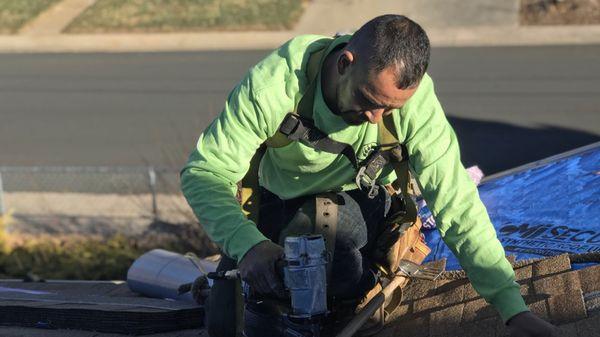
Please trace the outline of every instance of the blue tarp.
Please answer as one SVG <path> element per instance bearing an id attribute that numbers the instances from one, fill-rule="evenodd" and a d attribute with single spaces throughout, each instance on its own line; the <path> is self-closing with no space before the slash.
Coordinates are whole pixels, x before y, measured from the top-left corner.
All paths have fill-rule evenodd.
<path id="1" fill-rule="evenodd" d="M 517 256 L 517 260 L 535 257 L 542 257 L 568 253 L 600 252 L 600 142 L 578 151 L 544 161 L 540 165 L 535 165 L 490 179 L 479 186 L 480 196 L 487 209 L 498 236 L 507 253 Z M 441 239 L 438 230 L 426 230 L 425 236 L 432 251 L 427 260 L 434 260 L 446 257 L 448 260 L 447 269 L 460 269 L 457 259 Z"/>

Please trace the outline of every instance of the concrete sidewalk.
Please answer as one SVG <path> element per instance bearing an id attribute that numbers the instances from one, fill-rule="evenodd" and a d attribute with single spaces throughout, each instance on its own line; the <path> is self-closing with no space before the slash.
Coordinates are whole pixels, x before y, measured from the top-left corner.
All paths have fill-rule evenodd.
<path id="1" fill-rule="evenodd" d="M 56 31 L 28 30 L 29 34 L 0 36 L 0 52 L 126 52 L 173 51 L 230 50 L 273 49 L 298 34 L 311 34 L 331 35 L 339 31 L 353 31 L 375 16 L 388 13 L 402 13 L 420 23 L 427 31 L 433 46 L 502 46 L 576 44 L 600 44 L 600 25 L 572 26 L 522 26 L 518 24 L 519 0 L 402 0 L 314 0 L 308 6 L 301 20 L 292 31 L 270 32 L 230 32 L 134 34 L 61 34 Z M 65 26 L 66 19 L 61 20 L 59 12 L 55 11 L 52 20 Z M 94 0 L 66 0 L 62 3 L 77 2 L 82 6 L 86 3 L 91 4 Z"/>
<path id="2" fill-rule="evenodd" d="M 26 35 L 53 35 L 60 34 L 68 25 L 71 22 L 85 10 L 96 2 L 98 0 L 64 0 L 51 7 L 20 29 L 19 34 Z"/>

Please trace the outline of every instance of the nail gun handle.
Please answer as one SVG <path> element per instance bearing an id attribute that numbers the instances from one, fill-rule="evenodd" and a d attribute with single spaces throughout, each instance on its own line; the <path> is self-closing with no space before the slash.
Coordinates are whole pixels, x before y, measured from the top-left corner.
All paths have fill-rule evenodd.
<path id="1" fill-rule="evenodd" d="M 238 269 L 233 269 L 231 270 L 224 270 L 216 272 L 211 272 L 207 273 L 207 278 L 215 280 L 229 279 L 227 280 L 235 279 L 240 277 L 240 273 Z M 287 264 L 284 259 L 278 259 L 275 264 L 275 269 L 279 276 L 283 277 L 283 269 Z"/>
<path id="2" fill-rule="evenodd" d="M 214 280 L 231 280 L 236 279 L 240 277 L 240 273 L 238 269 L 235 269 L 231 270 L 221 271 L 215 272 L 211 272 L 207 273 L 207 278 Z"/>
<path id="3" fill-rule="evenodd" d="M 287 261 L 286 260 L 282 258 L 275 261 L 275 271 L 282 281 L 284 280 L 284 269 L 287 265 Z"/>

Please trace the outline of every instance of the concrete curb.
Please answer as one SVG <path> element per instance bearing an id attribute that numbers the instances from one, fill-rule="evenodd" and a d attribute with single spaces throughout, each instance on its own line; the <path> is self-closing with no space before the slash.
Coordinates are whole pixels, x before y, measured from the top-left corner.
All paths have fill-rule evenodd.
<path id="1" fill-rule="evenodd" d="M 184 51 L 239 50 L 273 49 L 299 33 L 292 31 L 284 32 L 228 32 L 137 34 L 73 34 L 0 36 L 0 53 L 106 52 L 139 52 Z M 554 45 L 600 44 L 600 25 L 588 25 L 586 26 L 532 26 L 522 27 L 502 26 L 488 26 L 445 29 L 437 28 L 429 29 L 428 32 L 433 46 L 438 47 L 491 46 Z M 331 35 L 336 32 L 317 32 L 323 35 Z"/>
<path id="2" fill-rule="evenodd" d="M 437 46 L 510 46 L 537 45 L 566 45 L 589 44 L 600 44 L 600 25 L 582 25 L 580 26 L 506 26 L 502 27 L 492 26 L 479 26 L 451 29 L 449 30 L 437 28 L 428 30 L 432 45 Z"/>
<path id="3" fill-rule="evenodd" d="M 173 51 L 235 50 L 271 49 L 292 38 L 295 34 L 288 32 L 234 32 L 230 33 L 171 33 L 149 34 L 69 34 L 25 36 L 0 36 L 0 53 L 34 53 L 57 52 L 148 52 Z"/>

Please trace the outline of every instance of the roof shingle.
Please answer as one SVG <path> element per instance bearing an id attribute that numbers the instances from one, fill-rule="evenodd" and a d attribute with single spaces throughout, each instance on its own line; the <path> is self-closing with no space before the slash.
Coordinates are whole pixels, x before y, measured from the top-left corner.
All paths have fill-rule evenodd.
<path id="1" fill-rule="evenodd" d="M 392 322 L 377 336 L 430 337 L 455 336 L 470 337 L 507 336 L 507 331 L 497 312 L 476 293 L 467 279 L 458 277 L 458 273 L 453 273 L 451 279 L 441 279 L 434 282 L 414 279 L 405 289 L 402 305 L 390 318 Z M 523 295 L 531 311 L 540 317 L 558 325 L 561 335 L 568 337 L 573 336 L 600 337 L 600 266 L 594 266 L 572 272 L 569 256 L 565 254 L 536 261 L 514 262 L 515 272 Z M 437 267 L 445 266 L 445 260 L 432 262 Z"/>

